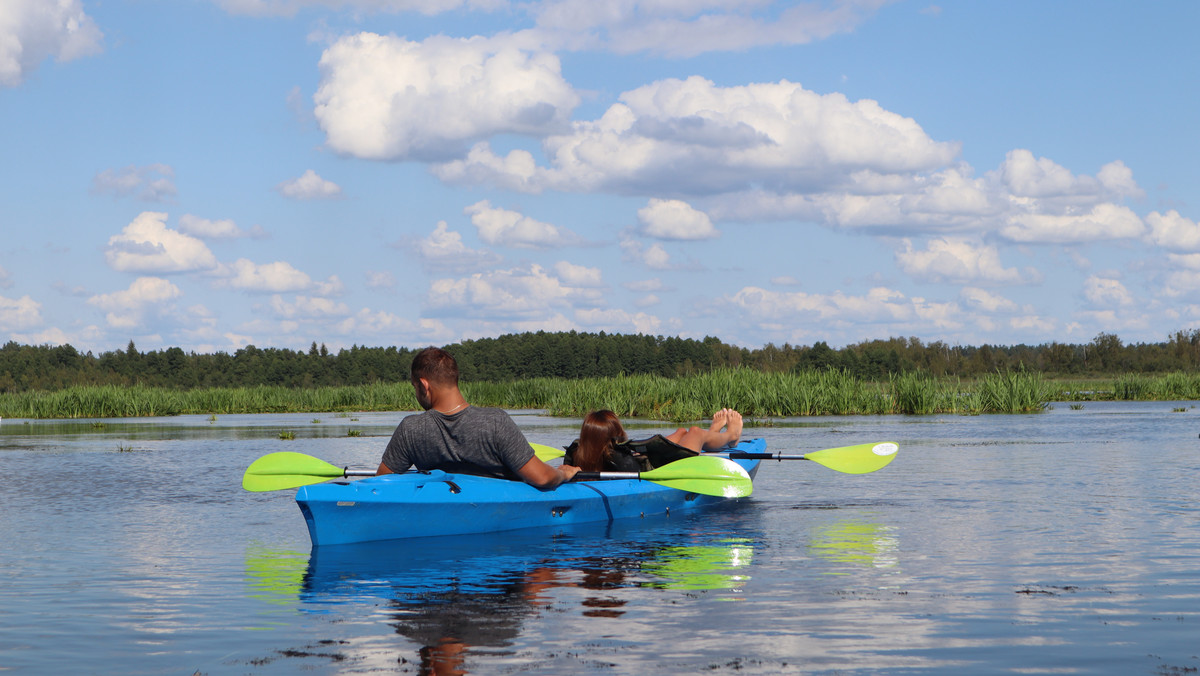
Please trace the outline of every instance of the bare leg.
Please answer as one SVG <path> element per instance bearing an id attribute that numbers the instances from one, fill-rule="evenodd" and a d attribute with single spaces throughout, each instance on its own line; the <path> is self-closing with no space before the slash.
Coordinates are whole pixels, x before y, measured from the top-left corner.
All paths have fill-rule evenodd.
<path id="1" fill-rule="evenodd" d="M 724 429 L 704 429 L 699 427 L 679 428 L 666 438 L 685 447 L 698 452 L 716 450 L 735 444 L 740 438 L 743 425 L 742 417 L 737 411 L 730 409 L 724 409 L 714 415 L 714 419 L 719 415 L 724 415 Z"/>

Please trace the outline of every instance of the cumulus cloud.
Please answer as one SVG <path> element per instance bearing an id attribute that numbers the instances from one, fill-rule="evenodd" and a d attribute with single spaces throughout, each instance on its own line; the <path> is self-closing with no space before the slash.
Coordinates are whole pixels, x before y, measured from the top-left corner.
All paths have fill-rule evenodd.
<path id="1" fill-rule="evenodd" d="M 491 319 L 528 319 L 546 316 L 552 307 L 563 307 L 573 291 L 557 277 L 535 264 L 528 267 L 480 272 L 464 278 L 434 280 L 428 295 L 427 304 L 431 312 L 440 315 L 446 314 Z"/>
<path id="2" fill-rule="evenodd" d="M 482 240 L 488 244 L 521 248 L 548 248 L 564 245 L 576 239 L 569 231 L 550 224 L 535 220 L 515 211 L 492 207 L 488 200 L 483 200 L 464 209 L 464 213 L 470 216 Z"/>
<path id="3" fill-rule="evenodd" d="M 26 295 L 18 299 L 14 299 L 0 296 L 0 333 L 8 333 L 36 328 L 43 324 L 43 319 L 41 315 L 41 303 L 34 301 L 30 296 Z"/>
<path id="4" fill-rule="evenodd" d="M 539 136 L 566 128 L 571 111 L 580 99 L 562 76 L 558 58 L 551 53 L 532 53 L 486 38 L 456 39 L 437 35 L 419 43 L 392 36 L 362 33 L 342 38 L 326 49 L 320 61 L 321 82 L 314 98 L 314 112 L 329 147 L 338 152 L 365 159 L 416 160 L 446 159 L 460 156 L 470 143 L 496 134 L 509 133 Z"/>
<path id="5" fill-rule="evenodd" d="M 280 293 L 304 291 L 313 287 L 313 280 L 306 274 L 285 261 L 278 261 L 266 264 L 257 264 L 247 259 L 239 259 L 233 263 L 222 266 L 216 273 L 222 280 L 221 285 L 240 290 L 257 293 Z"/>
<path id="6" fill-rule="evenodd" d="M 201 240 L 166 227 L 167 214 L 160 212 L 142 212 L 118 234 L 111 237 L 105 250 L 106 260 L 111 268 L 120 272 L 161 273 L 208 271 L 219 267 L 216 258 Z"/>
<path id="7" fill-rule="evenodd" d="M 1014 197 L 1055 198 L 1084 197 L 1089 199 L 1106 198 L 1142 197 L 1144 193 L 1132 178 L 1132 172 L 1120 161 L 1110 163 L 1101 168 L 1096 177 L 1074 175 L 1069 170 L 1046 158 L 1035 158 L 1032 152 L 1024 149 L 1015 149 L 1008 153 L 1005 161 L 997 171 L 999 178 Z"/>
<path id="8" fill-rule="evenodd" d="M 248 231 L 239 227 L 232 219 L 223 219 L 217 220 L 207 219 L 190 214 L 185 214 L 179 218 L 178 230 L 183 234 L 205 239 L 227 239 L 249 237 L 262 237 L 266 234 L 260 226 L 255 226 Z"/>
<path id="9" fill-rule="evenodd" d="M 1014 268 L 1005 268 L 1000 261 L 996 247 L 976 244 L 968 240 L 941 238 L 931 240 L 925 250 L 914 250 L 911 241 L 904 240 L 905 249 L 896 253 L 897 264 L 902 271 L 917 279 L 938 282 L 947 282 L 959 284 L 984 282 L 997 283 L 1019 283 L 1023 281 L 1021 274 Z"/>
<path id="10" fill-rule="evenodd" d="M 1019 214 L 1009 217 L 1006 224 L 999 229 L 999 235 L 1017 242 L 1044 243 L 1078 243 L 1127 238 L 1136 238 L 1142 235 L 1145 227 L 1141 219 L 1130 208 L 1110 203 L 1096 205 L 1086 212 L 1061 214 L 1031 213 Z"/>
<path id="11" fill-rule="evenodd" d="M 1132 295 L 1119 280 L 1092 275 L 1086 279 L 1084 289 L 1084 295 L 1088 302 L 1097 307 L 1126 306 L 1133 304 L 1134 300 Z"/>
<path id="12" fill-rule="evenodd" d="M 385 311 L 380 311 L 363 308 L 354 314 L 339 321 L 332 326 L 338 335 L 349 336 L 380 336 L 397 343 L 445 343 L 461 337 L 459 333 L 452 331 L 440 320 L 427 318 L 411 319 Z"/>
<path id="13" fill-rule="evenodd" d="M 956 330 L 962 327 L 957 303 L 932 302 L 920 297 L 910 297 L 897 290 L 880 287 L 873 288 L 863 295 L 846 294 L 840 291 L 829 294 L 813 294 L 802 292 L 781 292 L 748 286 L 723 299 L 725 304 L 744 316 L 747 320 L 770 325 L 802 324 L 815 321 L 828 322 L 833 328 L 843 328 L 851 323 L 880 325 L 884 330 L 904 331 L 914 326 L 931 327 L 941 330 Z"/>
<path id="14" fill-rule="evenodd" d="M 291 199 L 306 201 L 324 199 L 333 199 L 341 196 L 342 190 L 340 186 L 319 176 L 314 170 L 310 169 L 298 178 L 282 182 L 276 186 L 276 190 L 282 195 Z"/>
<path id="15" fill-rule="evenodd" d="M 494 265 L 500 262 L 500 256 L 488 251 L 469 248 L 464 244 L 461 233 L 449 230 L 445 221 L 439 221 L 434 230 L 428 237 L 416 241 L 411 249 L 427 268 L 466 271 Z"/>
<path id="16" fill-rule="evenodd" d="M 168 280 L 156 277 L 138 277 L 127 289 L 109 294 L 99 294 L 88 299 L 88 303 L 107 312 L 106 320 L 109 327 L 121 329 L 131 329 L 141 326 L 147 314 L 161 314 L 169 309 L 170 302 L 182 295 L 181 290 Z"/>
<path id="17" fill-rule="evenodd" d="M 1156 211 L 1147 215 L 1145 220 L 1150 229 L 1145 239 L 1149 242 L 1161 247 L 1181 251 L 1195 251 L 1200 250 L 1200 224 L 1181 215 L 1175 209 L 1163 214 Z"/>
<path id="18" fill-rule="evenodd" d="M 277 318 L 292 320 L 321 320 L 345 317 L 352 314 L 345 303 L 327 298 L 297 295 L 293 302 L 288 302 L 280 295 L 273 295 L 270 305 Z"/>
<path id="19" fill-rule="evenodd" d="M 669 270 L 674 267 L 669 254 L 661 244 L 655 243 L 646 248 L 638 240 L 628 237 L 623 237 L 620 242 L 620 247 L 623 253 L 623 260 L 655 270 Z"/>
<path id="20" fill-rule="evenodd" d="M 591 331 L 606 331 L 616 333 L 639 333 L 649 335 L 656 335 L 661 334 L 664 324 L 663 318 L 643 312 L 632 313 L 621 309 L 606 309 L 592 308 L 579 310 L 574 313 L 575 320 L 585 328 Z"/>
<path id="21" fill-rule="evenodd" d="M 91 190 L 95 194 L 109 194 L 119 197 L 133 197 L 146 202 L 165 202 L 176 196 L 177 192 L 174 182 L 174 169 L 167 164 L 153 164 L 142 167 L 130 166 L 117 170 L 111 169 L 105 170 L 93 177 Z"/>
<path id="22" fill-rule="evenodd" d="M 655 198 L 638 211 L 638 218 L 642 225 L 642 234 L 659 239 L 676 240 L 695 240 L 716 238 L 720 235 L 707 214 L 694 208 L 684 201 L 659 199 Z"/>
<path id="23" fill-rule="evenodd" d="M 979 310 L 990 314 L 1001 313 L 1013 313 L 1019 310 L 1018 305 L 1014 302 L 996 294 L 974 287 L 964 287 L 960 292 L 960 296 L 968 308 Z"/>
<path id="24" fill-rule="evenodd" d="M 546 320 L 565 309 L 573 309 L 579 306 L 595 306 L 603 302 L 601 291 L 602 283 L 599 270 L 562 262 L 552 272 L 536 264 L 476 273 L 466 277 L 434 280 L 427 298 L 428 312 L 436 316 L 460 316 L 476 319 L 518 321 Z"/>
<path id="25" fill-rule="evenodd" d="M 566 261 L 560 261 L 554 265 L 555 273 L 565 285 L 580 288 L 600 288 L 605 286 L 602 277 L 602 271 L 598 268 L 592 268 L 571 263 Z"/>
<path id="26" fill-rule="evenodd" d="M 934 169 L 949 162 L 958 153 L 958 144 L 933 142 L 914 120 L 886 111 L 873 100 L 851 101 L 839 93 L 820 95 L 788 81 L 722 88 L 699 76 L 684 80 L 668 79 L 626 92 L 598 120 L 573 123 L 570 133 L 548 136 L 542 145 L 550 166 L 538 167 L 527 150 L 513 150 L 505 157 L 496 156 L 485 142 L 474 147 L 466 158 L 433 167 L 436 174 L 448 182 L 487 183 L 534 192 L 550 189 L 569 191 L 662 192 L 706 194 L 740 191 L 764 184 L 777 192 L 813 191 L 858 171 L 893 173 Z"/>
<path id="27" fill-rule="evenodd" d="M 44 60 L 51 57 L 63 62 L 101 52 L 103 35 L 91 17 L 85 14 L 81 0 L 5 0 L 0 6 L 0 86 L 17 86 Z"/>

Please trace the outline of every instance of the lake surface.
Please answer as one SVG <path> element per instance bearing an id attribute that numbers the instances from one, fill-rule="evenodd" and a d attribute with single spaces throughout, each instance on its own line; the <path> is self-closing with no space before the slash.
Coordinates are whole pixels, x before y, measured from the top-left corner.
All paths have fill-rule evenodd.
<path id="1" fill-rule="evenodd" d="M 897 440 L 902 447 L 894 463 L 873 475 L 847 476 L 809 462 L 767 462 L 760 467 L 753 497 L 697 513 L 576 528 L 312 549 L 292 491 L 252 494 L 240 490 L 241 473 L 254 458 L 280 449 L 308 453 L 338 464 L 374 468 L 399 414 L 184 417 L 143 420 L 0 421 L 0 669 L 23 674 L 358 674 L 362 673 L 595 674 L 971 673 L 1190 674 L 1200 670 L 1200 413 L 1191 402 L 1088 403 L 1078 411 L 1063 403 L 1040 415 L 809 418 L 780 420 L 746 430 L 776 452 L 797 453 L 873 441 Z M 516 420 L 532 442 L 561 446 L 575 437 L 579 422 L 519 412 Z M 649 424 L 631 434 L 669 427 Z"/>

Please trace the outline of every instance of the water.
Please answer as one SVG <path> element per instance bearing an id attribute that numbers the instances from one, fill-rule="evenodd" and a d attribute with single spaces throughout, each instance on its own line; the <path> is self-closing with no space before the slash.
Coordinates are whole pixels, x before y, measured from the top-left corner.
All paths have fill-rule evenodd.
<path id="1" fill-rule="evenodd" d="M 1200 670 L 1200 415 L 1190 403 L 1087 403 L 1082 411 L 1060 404 L 1044 415 L 825 418 L 786 420 L 748 432 L 767 438 L 769 451 L 797 452 L 887 439 L 902 443 L 896 462 L 872 475 L 846 476 L 809 462 L 765 462 L 753 498 L 700 513 L 570 529 L 317 549 L 313 552 L 291 492 L 253 494 L 240 491 L 240 474 L 253 458 L 279 449 L 309 453 L 339 464 L 374 467 L 398 414 L 237 416 L 66 422 L 3 420 L 0 429 L 0 670 L 44 674 L 673 673 L 1019 673 L 1190 674 Z M 522 413 L 517 419 L 531 441 L 558 446 L 574 437 L 578 422 Z M 280 430 L 296 431 L 296 440 L 281 441 Z"/>

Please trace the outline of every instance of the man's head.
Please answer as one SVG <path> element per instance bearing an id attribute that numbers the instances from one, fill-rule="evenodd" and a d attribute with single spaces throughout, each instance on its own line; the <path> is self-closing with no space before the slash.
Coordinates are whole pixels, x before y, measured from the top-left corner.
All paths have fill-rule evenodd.
<path id="1" fill-rule="evenodd" d="M 432 399 L 429 388 L 457 388 L 459 377 L 457 364 L 453 356 L 444 350 L 434 347 L 424 349 L 415 355 L 410 367 L 410 378 L 420 405 L 426 410 L 432 408 Z"/>

